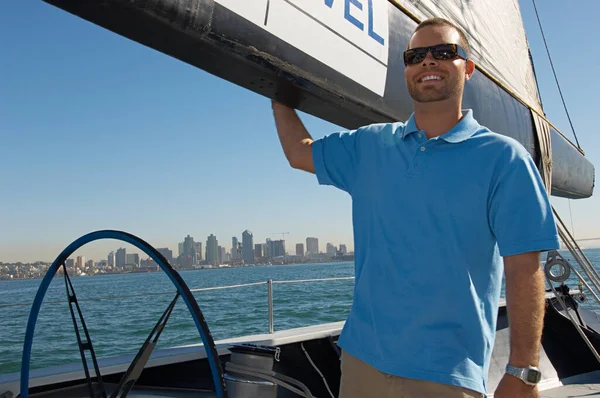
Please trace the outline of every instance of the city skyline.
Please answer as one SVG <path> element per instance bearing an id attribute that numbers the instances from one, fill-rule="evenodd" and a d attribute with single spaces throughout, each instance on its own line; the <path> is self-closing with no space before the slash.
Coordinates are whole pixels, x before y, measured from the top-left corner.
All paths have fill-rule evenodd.
<path id="1" fill-rule="evenodd" d="M 131 254 L 139 254 L 139 260 L 149 258 L 146 254 L 136 247 L 125 242 L 117 241 L 101 241 L 90 243 L 74 252 L 69 258 L 75 260 L 79 257 L 96 262 L 103 261 L 111 262 L 110 257 L 112 256 L 115 263 L 121 249 L 125 249 L 127 257 Z M 170 245 L 155 245 L 150 242 L 147 242 L 160 252 L 163 249 L 170 249 L 174 260 L 180 255 L 186 253 L 185 243 L 188 238 L 192 238 L 195 244 L 200 245 L 200 249 L 202 253 L 202 259 L 206 260 L 205 255 L 208 241 L 212 237 L 216 238 L 216 245 L 226 250 L 227 254 L 232 255 L 233 240 L 237 238 L 237 242 L 243 247 L 243 240 L 239 238 L 245 232 L 250 231 L 247 229 L 238 235 L 233 235 L 228 238 L 220 239 L 217 235 L 212 233 L 208 235 L 200 241 L 194 234 L 186 234 L 181 240 Z M 305 254 L 310 252 L 308 241 L 317 240 L 318 253 L 327 253 L 326 248 L 329 244 L 339 249 L 341 244 L 349 254 L 354 251 L 353 245 L 343 242 L 325 241 L 314 235 L 305 237 L 303 241 L 298 242 L 285 239 L 285 248 L 286 254 L 296 255 L 297 245 L 302 244 Z M 30 264 L 38 262 L 42 262 L 49 263 L 53 262 L 60 252 L 59 250 L 54 257 L 50 259 L 20 260 L 8 260 L 0 257 L 0 263 L 8 264 L 13 263 L 19 263 Z M 276 237 L 282 233 L 272 233 L 273 238 L 267 237 L 262 240 L 252 239 L 252 249 L 258 244 L 265 244 L 267 240 L 276 241 L 283 239 Z M 229 241 L 230 245 L 220 243 Z M 247 260 L 241 254 L 241 259 Z M 287 231 L 285 236 L 289 236 Z"/>
<path id="2" fill-rule="evenodd" d="M 110 264 L 110 258 L 112 254 L 114 263 L 119 249 L 125 248 L 127 257 L 131 254 L 138 254 L 140 256 L 138 261 L 149 257 L 136 247 L 125 242 L 119 242 L 115 244 L 120 248 L 109 248 L 116 243 L 107 243 L 101 244 L 102 248 L 97 247 L 91 250 L 89 249 L 94 243 L 89 244 L 75 251 L 69 258 L 76 261 L 77 257 L 82 257 L 84 262 L 92 260 L 96 263 L 100 261 L 106 261 Z M 314 236 L 308 236 L 301 242 L 294 242 L 284 239 L 287 243 L 285 245 L 286 253 L 290 255 L 298 255 L 298 246 L 302 244 L 302 252 L 307 253 L 312 252 L 311 248 L 315 246 L 313 239 L 316 239 L 317 253 L 324 253 L 329 254 L 328 249 L 329 244 L 339 249 L 341 245 L 349 253 L 354 253 L 354 249 L 353 245 L 339 241 L 340 242 L 327 241 L 313 235 Z M 182 254 L 182 248 L 186 239 L 191 237 L 196 245 L 201 245 L 199 250 L 203 252 L 202 259 L 206 259 L 204 255 L 206 247 L 205 246 L 209 238 L 214 236 L 216 238 L 218 247 L 225 249 L 228 254 L 232 255 L 233 242 L 236 238 L 249 230 L 245 230 L 239 235 L 234 235 L 221 241 L 226 242 L 232 242 L 230 246 L 220 244 L 219 237 L 215 234 L 210 234 L 202 241 L 198 241 L 194 235 L 188 234 L 183 237 L 182 241 L 170 245 L 154 245 L 149 242 L 152 246 L 164 255 L 160 250 L 165 248 L 171 250 L 174 261 L 178 256 Z M 577 242 L 582 249 L 593 249 L 600 248 L 600 237 L 583 238 Z M 38 259 L 25 261 L 21 260 L 7 260 L 0 257 L 0 263 L 5 264 L 14 264 L 18 263 L 31 264 L 38 262 L 51 263 L 55 260 L 59 253 L 58 251 L 55 257 L 51 259 Z M 267 239 L 276 240 L 280 239 L 265 238 L 264 241 L 253 240 L 252 248 L 259 243 L 264 244 Z M 237 239 L 238 244 L 242 245 L 242 240 Z M 561 240 L 561 249 L 565 249 L 564 245 Z M 278 233 L 268 235 L 277 235 L 282 233 Z M 92 256 L 88 253 L 96 253 Z M 108 249 L 103 255 L 103 250 L 107 250 Z"/>

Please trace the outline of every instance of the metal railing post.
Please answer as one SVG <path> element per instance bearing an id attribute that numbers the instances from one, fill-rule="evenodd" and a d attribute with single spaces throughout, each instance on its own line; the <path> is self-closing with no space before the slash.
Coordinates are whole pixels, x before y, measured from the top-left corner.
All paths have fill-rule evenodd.
<path id="1" fill-rule="evenodd" d="M 269 333 L 272 334 L 274 333 L 273 309 L 273 291 L 272 287 L 273 283 L 271 279 L 270 278 L 267 282 L 268 288 L 268 303 L 269 325 Z"/>

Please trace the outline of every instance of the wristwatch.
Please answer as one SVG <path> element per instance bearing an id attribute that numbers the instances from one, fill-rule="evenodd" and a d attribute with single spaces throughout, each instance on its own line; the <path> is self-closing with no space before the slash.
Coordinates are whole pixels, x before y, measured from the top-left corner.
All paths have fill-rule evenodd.
<path id="1" fill-rule="evenodd" d="M 529 366 L 525 368 L 520 368 L 507 364 L 506 369 L 506 373 L 520 379 L 525 383 L 529 385 L 537 385 L 541 379 L 541 373 L 539 369 L 535 367 Z"/>

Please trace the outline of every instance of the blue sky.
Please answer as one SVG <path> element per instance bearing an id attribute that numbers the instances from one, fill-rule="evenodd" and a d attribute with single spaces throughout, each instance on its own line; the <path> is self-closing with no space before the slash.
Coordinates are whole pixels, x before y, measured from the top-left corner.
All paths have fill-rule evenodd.
<path id="1" fill-rule="evenodd" d="M 241 239 L 242 230 L 251 229 L 257 242 L 282 236 L 272 233 L 285 232 L 288 251 L 308 236 L 318 236 L 322 249 L 327 242 L 352 246 L 351 204 L 349 196 L 331 187 L 318 186 L 314 176 L 289 168 L 279 145 L 268 100 L 155 51 L 121 37 L 36 0 L 6 1 L 0 14 L 0 76 L 0 176 L 2 183 L 0 214 L 0 261 L 51 261 L 69 243 L 85 233 L 100 229 L 119 229 L 138 235 L 156 247 L 168 246 L 176 252 L 178 243 L 188 234 L 204 242 L 211 232 L 229 249 L 233 235 Z M 595 76 L 600 60 L 595 29 L 600 3 L 593 0 L 570 2 L 567 8 L 559 0 L 545 0 L 537 4 L 562 87 L 582 147 L 597 168 L 600 164 L 600 138 L 594 126 L 600 83 Z M 550 120 L 572 139 L 572 134 L 560 102 L 530 0 L 522 0 L 521 8 L 533 53 L 544 105 Z M 571 202 L 576 237 L 600 236 L 600 200 L 596 197 Z M 97 260 L 120 246 L 117 241 L 88 244 L 80 253 Z M 315 139 L 339 128 L 335 126 L 304 114 L 300 115 Z M 571 221 L 566 199 L 551 199 L 569 226 Z"/>

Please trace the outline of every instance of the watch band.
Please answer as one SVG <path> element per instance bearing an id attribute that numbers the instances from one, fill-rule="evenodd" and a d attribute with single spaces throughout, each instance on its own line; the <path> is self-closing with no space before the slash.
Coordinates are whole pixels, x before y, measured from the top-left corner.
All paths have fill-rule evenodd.
<path id="1" fill-rule="evenodd" d="M 508 374 L 518 378 L 528 385 L 537 385 L 541 379 L 541 373 L 539 369 L 535 367 L 529 366 L 525 368 L 520 368 L 507 364 L 505 372 Z"/>

